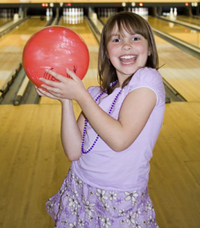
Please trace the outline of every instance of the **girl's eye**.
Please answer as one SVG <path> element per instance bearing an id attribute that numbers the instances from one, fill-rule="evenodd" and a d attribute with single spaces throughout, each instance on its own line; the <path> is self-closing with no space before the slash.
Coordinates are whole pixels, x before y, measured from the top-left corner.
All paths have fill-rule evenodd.
<path id="1" fill-rule="evenodd" d="M 113 39 L 114 44 L 115 43 L 120 42 L 120 39 L 118 38 L 114 38 L 116 39 Z"/>
<path id="2" fill-rule="evenodd" d="M 132 37 L 134 38 L 131 40 L 137 41 L 141 39 L 138 37 Z"/>

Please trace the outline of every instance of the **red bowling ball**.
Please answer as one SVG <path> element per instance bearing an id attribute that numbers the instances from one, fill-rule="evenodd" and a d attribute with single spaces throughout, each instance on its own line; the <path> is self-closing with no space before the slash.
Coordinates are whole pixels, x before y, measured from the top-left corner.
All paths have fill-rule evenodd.
<path id="1" fill-rule="evenodd" d="M 41 30 L 36 33 L 29 39 L 24 48 L 22 60 L 25 72 L 34 85 L 35 84 L 38 88 L 43 83 L 38 79 L 42 77 L 50 80 L 57 81 L 56 79 L 45 71 L 45 69 L 50 69 L 64 76 L 69 77 L 66 72 L 66 68 L 67 68 L 75 72 L 76 75 L 81 79 L 83 79 L 88 69 L 89 63 L 89 54 L 88 49 L 83 39 L 75 32 L 68 28 L 61 26 L 50 26 Z"/>

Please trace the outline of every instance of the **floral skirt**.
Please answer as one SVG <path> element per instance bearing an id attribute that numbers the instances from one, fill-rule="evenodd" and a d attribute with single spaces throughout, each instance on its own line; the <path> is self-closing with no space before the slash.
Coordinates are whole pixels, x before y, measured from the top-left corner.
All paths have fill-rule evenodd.
<path id="1" fill-rule="evenodd" d="M 70 169 L 61 187 L 59 192 L 53 196 L 47 201 L 46 206 L 47 211 L 55 222 L 55 228 L 126 228 L 130 227 L 139 228 L 158 228 L 155 219 L 155 212 L 148 194 L 148 189 L 141 191 L 125 191 L 107 190 L 96 188 L 85 183 L 75 174 Z"/>

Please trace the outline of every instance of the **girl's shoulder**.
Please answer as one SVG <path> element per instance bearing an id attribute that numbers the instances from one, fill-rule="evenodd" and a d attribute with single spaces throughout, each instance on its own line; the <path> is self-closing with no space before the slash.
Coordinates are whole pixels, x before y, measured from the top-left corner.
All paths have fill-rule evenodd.
<path id="1" fill-rule="evenodd" d="M 135 73 L 128 84 L 128 87 L 134 87 L 147 86 L 149 87 L 153 86 L 153 87 L 157 85 L 163 85 L 162 78 L 161 74 L 158 72 L 159 71 L 153 68 L 145 67 L 143 68 L 141 68 L 135 72 Z"/>
<path id="2" fill-rule="evenodd" d="M 157 99 L 163 102 L 165 99 L 165 92 L 164 85 L 162 79 L 162 75 L 156 69 L 147 67 L 145 67 L 138 70 L 137 71 L 133 76 L 127 86 L 128 91 L 126 92 L 130 92 L 133 90 L 138 88 L 145 87 L 149 88 L 155 92 L 157 96 Z"/>
<path id="3" fill-rule="evenodd" d="M 145 82 L 149 82 L 147 83 L 152 84 L 158 82 L 162 82 L 162 77 L 160 73 L 159 73 L 157 69 L 147 67 L 143 67 L 145 68 L 142 68 L 136 71 L 136 72 L 133 76 L 130 82 L 132 81 L 134 83 L 136 81 L 138 81 L 138 83 Z"/>

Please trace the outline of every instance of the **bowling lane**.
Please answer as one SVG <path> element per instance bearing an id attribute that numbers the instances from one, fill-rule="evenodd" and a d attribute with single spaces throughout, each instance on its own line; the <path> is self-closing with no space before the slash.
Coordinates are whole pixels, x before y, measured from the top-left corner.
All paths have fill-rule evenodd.
<path id="1" fill-rule="evenodd" d="M 170 35 L 179 39 L 185 42 L 193 45 L 196 47 L 200 48 L 200 34 L 199 32 L 188 28 L 181 25 L 179 25 L 175 23 L 159 19 L 154 17 L 148 16 L 147 19 L 148 23 L 152 26 L 151 27 L 159 30 Z"/>
<path id="2" fill-rule="evenodd" d="M 83 82 L 86 88 L 93 86 L 98 85 L 97 78 L 97 69 L 98 49 L 98 44 L 92 32 L 89 27 L 85 18 L 83 18 L 77 23 L 74 22 L 67 17 L 62 17 L 59 25 L 64 26 L 70 29 L 71 29 L 80 35 L 83 39 L 88 47 L 90 59 L 89 66 L 88 70 L 85 77 L 84 76 Z M 48 98 L 42 97 L 40 101 L 40 104 L 59 104 L 58 100 L 53 100 Z M 74 109 L 80 110 L 77 104 Z M 77 110 L 76 113 L 80 113 Z M 74 104 L 76 104 L 77 103 L 75 101 Z"/>
<path id="3" fill-rule="evenodd" d="M 164 79 L 184 97 L 188 101 L 200 101 L 200 90 L 199 92 L 200 76 L 199 74 L 200 70 L 200 60 L 181 50 L 175 46 L 167 42 L 160 38 L 155 36 L 159 55 L 160 62 L 160 66 L 165 65 L 159 69 Z M 174 36 L 185 41 L 186 43 L 194 44 L 195 37 L 196 37 L 198 45 L 200 44 L 199 36 L 199 32 L 196 32 L 182 26 L 180 26 L 174 23 L 169 22 L 148 16 L 147 20 L 152 27 Z"/>
<path id="4" fill-rule="evenodd" d="M 10 21 L 11 21 L 11 18 L 0 18 L 0 26 L 1 26 Z"/>
<path id="5" fill-rule="evenodd" d="M 195 18 L 182 15 L 177 15 L 176 19 L 181 21 L 195 25 L 200 26 L 200 19 Z"/>
<path id="6" fill-rule="evenodd" d="M 43 27 L 44 27 L 47 22 L 46 20 L 41 20 L 40 17 L 31 17 L 18 26 L 14 29 L 12 30 L 4 36 L 0 38 L 0 63 L 1 61 L 0 70 L 0 90 L 4 84 L 13 73 L 18 67 L 22 60 L 22 55 L 23 49 L 27 41 L 31 36 L 32 35 Z"/>
<path id="7" fill-rule="evenodd" d="M 156 43 L 158 51 L 159 56 L 159 60 L 161 68 L 160 67 L 159 71 L 162 75 L 164 80 L 170 85 L 183 97 L 188 101 L 200 101 L 200 89 L 199 91 L 200 77 L 199 73 L 200 71 L 200 60 L 185 52 L 175 46 L 156 36 L 155 37 Z"/>

